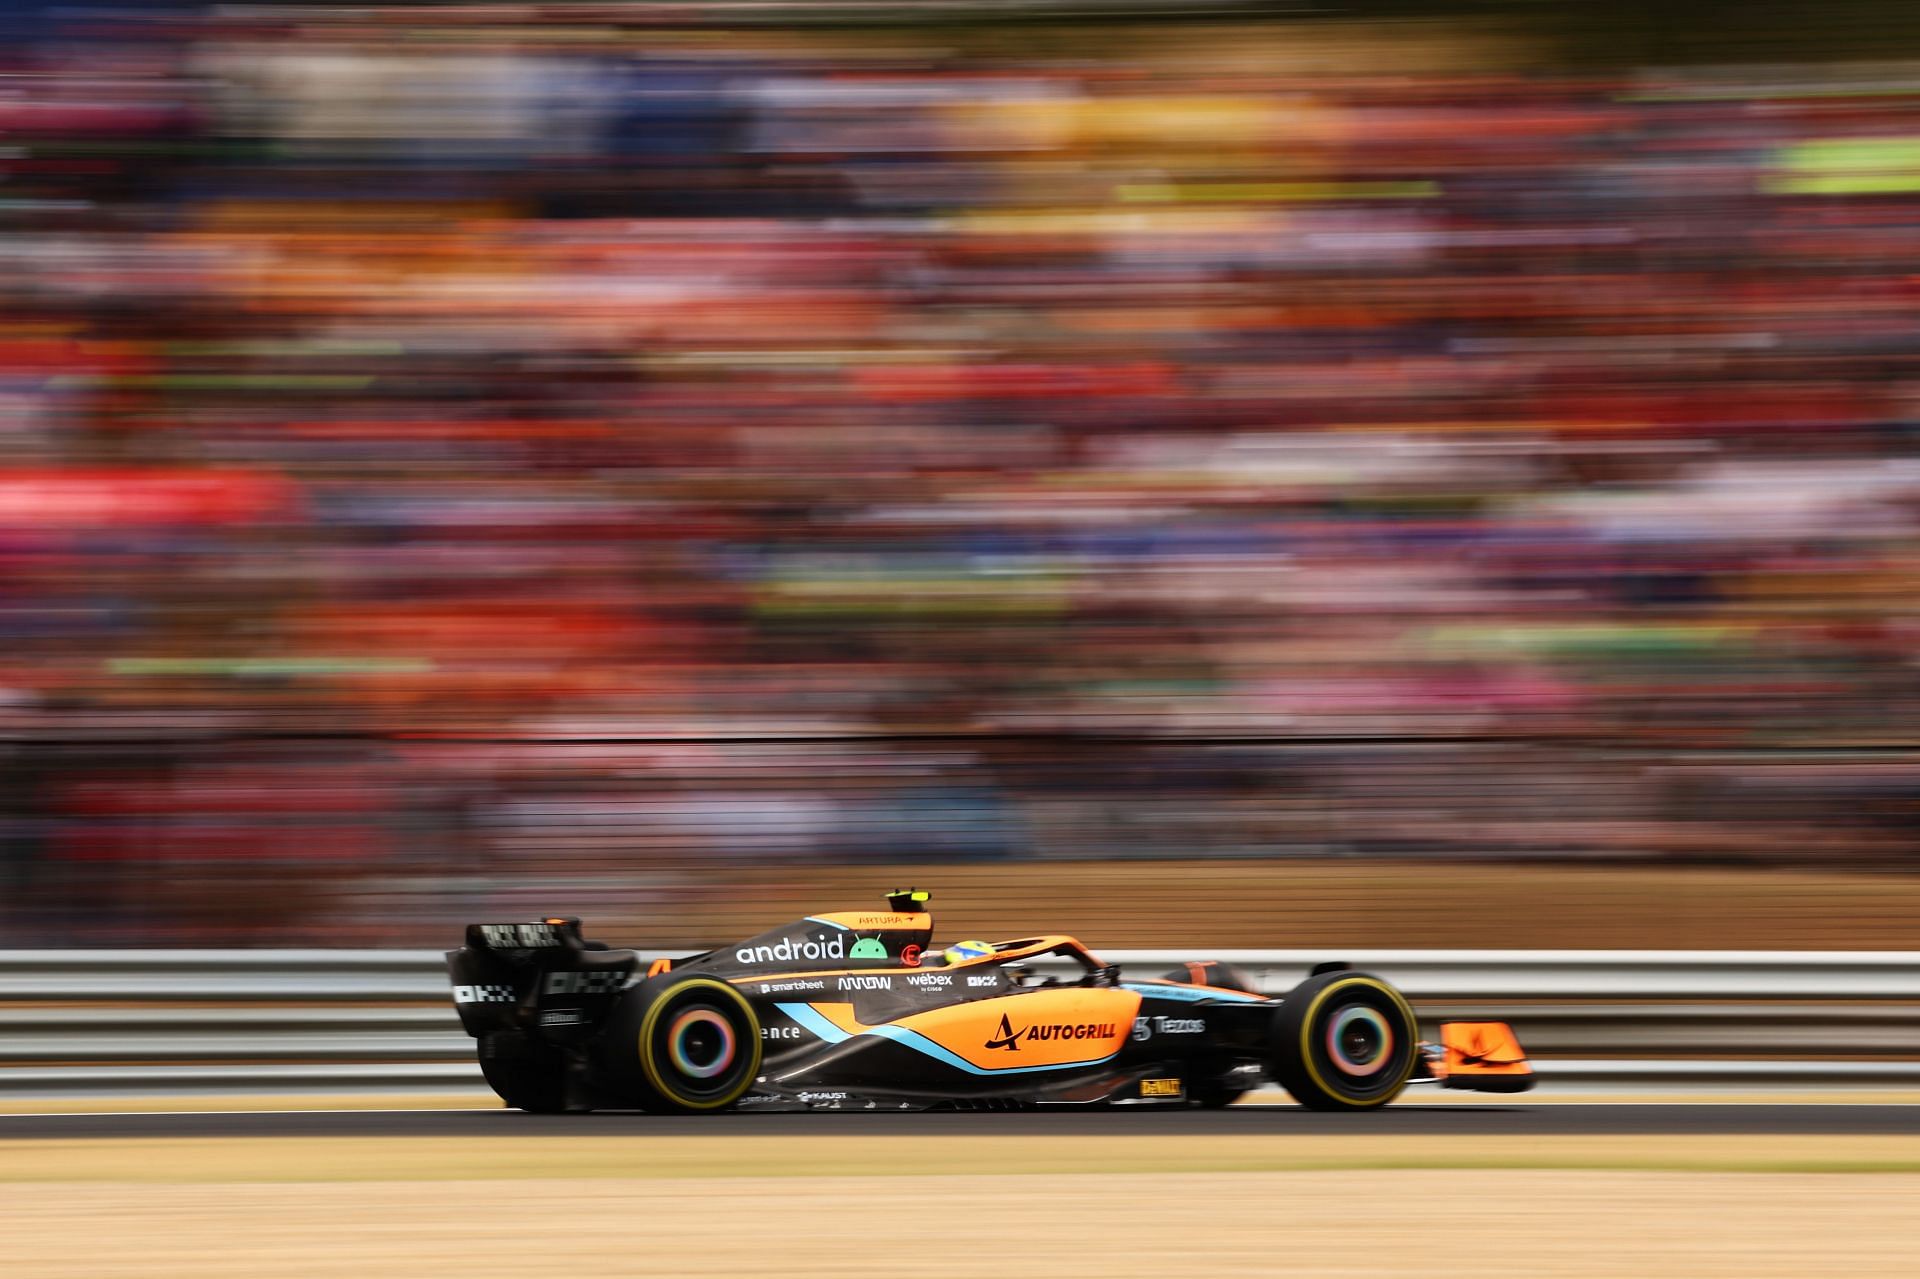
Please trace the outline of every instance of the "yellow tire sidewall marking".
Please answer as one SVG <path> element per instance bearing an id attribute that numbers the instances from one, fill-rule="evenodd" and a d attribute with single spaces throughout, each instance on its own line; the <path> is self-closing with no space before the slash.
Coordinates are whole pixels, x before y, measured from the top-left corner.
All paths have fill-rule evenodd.
<path id="1" fill-rule="evenodd" d="M 757 1018 L 750 1003 L 729 984 L 710 978 L 694 978 L 674 985 L 651 1005 L 644 1016 L 637 1038 L 638 1057 L 647 1080 L 659 1093 L 681 1106 L 703 1110 L 719 1109 L 735 1102 L 749 1090 L 758 1076 L 762 1057 L 762 1047 Z M 656 1064 L 650 1045 L 652 1035 L 665 1008 L 687 990 L 696 988 L 715 991 L 734 1003 L 745 1013 L 750 1042 L 750 1064 L 738 1088 L 718 1098 L 706 1100 L 687 1099 L 667 1084 Z"/>
<path id="2" fill-rule="evenodd" d="M 1395 989 L 1376 979 L 1360 976 L 1340 980 L 1330 984 L 1317 994 L 1304 1015 L 1300 1035 L 1301 1060 L 1310 1078 L 1324 1092 L 1354 1107 L 1368 1108 L 1384 1104 L 1398 1094 L 1409 1077 L 1418 1054 L 1417 1045 L 1410 1043 L 1405 1067 L 1393 1086 L 1374 1099 L 1354 1098 L 1343 1090 L 1328 1083 L 1316 1066 L 1312 1050 L 1313 1030 L 1318 1009 L 1336 992 L 1356 986 L 1386 995 L 1403 1014 L 1406 1026 L 1413 1028 L 1411 1038 L 1417 1039 L 1417 1022 L 1410 1006 Z"/>

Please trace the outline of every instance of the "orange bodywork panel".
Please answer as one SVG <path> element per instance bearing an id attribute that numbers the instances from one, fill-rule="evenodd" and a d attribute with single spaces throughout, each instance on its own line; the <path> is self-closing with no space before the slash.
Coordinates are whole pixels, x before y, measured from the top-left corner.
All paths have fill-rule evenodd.
<path id="1" fill-rule="evenodd" d="M 1131 1033 L 1142 1000 L 1136 992 L 1105 988 L 1075 988 L 1029 992 L 930 1009 L 885 1024 L 890 1030 L 911 1031 L 984 1072 L 1073 1065 L 1103 1060 L 1118 1053 Z M 811 1008 L 851 1036 L 879 1028 L 858 1022 L 849 1003 L 812 1003 Z"/>
<path id="2" fill-rule="evenodd" d="M 809 916 L 812 920 L 834 924 L 852 930 L 927 929 L 931 927 L 931 917 L 927 912 L 903 913 L 872 911 L 848 911 Z"/>
<path id="3" fill-rule="evenodd" d="M 860 1022 L 853 1014 L 853 1007 L 851 1003 L 830 1002 L 816 1002 L 809 1005 L 812 1009 L 820 1014 L 835 1026 L 851 1036 L 873 1028 L 868 1024 Z"/>
<path id="4" fill-rule="evenodd" d="M 1534 1073 L 1514 1031 L 1505 1022 L 1442 1022 L 1441 1039 L 1444 1050 L 1443 1077 L 1450 1079 L 1465 1076 L 1526 1076 Z"/>
<path id="5" fill-rule="evenodd" d="M 938 1008 L 901 1019 L 896 1025 L 915 1031 L 981 1069 L 1063 1065 L 1104 1059 L 1117 1053 L 1130 1036 L 1142 998 L 1135 992 L 1097 988 L 1041 991 Z"/>

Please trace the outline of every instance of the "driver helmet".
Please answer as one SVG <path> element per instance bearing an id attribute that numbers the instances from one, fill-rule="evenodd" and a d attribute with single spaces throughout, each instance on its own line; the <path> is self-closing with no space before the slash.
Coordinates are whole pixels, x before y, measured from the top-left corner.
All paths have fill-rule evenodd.
<path id="1" fill-rule="evenodd" d="M 943 953 L 943 957 L 948 966 L 990 956 L 995 953 L 995 948 L 985 941 L 967 940 L 949 946 Z"/>

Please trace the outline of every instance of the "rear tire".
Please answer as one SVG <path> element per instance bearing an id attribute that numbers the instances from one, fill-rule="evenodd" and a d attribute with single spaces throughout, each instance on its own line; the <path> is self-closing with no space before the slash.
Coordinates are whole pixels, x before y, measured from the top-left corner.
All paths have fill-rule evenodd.
<path id="1" fill-rule="evenodd" d="M 1271 1039 L 1270 1073 L 1301 1105 L 1320 1110 L 1360 1110 L 1381 1107 L 1402 1092 L 1418 1060 L 1417 1021 L 1405 999 L 1386 981 L 1363 972 L 1337 971 L 1310 977 L 1287 995 L 1274 1017 Z"/>
<path id="2" fill-rule="evenodd" d="M 601 1041 L 601 1079 L 626 1101 L 648 1111 L 667 1113 L 707 1113 L 730 1108 L 749 1092 L 759 1074 L 762 1052 L 761 1029 L 751 1005 L 731 984 L 711 977 L 664 974 L 630 989 L 611 1013 Z"/>
<path id="3" fill-rule="evenodd" d="M 479 1063 L 484 1079 L 507 1106 L 531 1113 L 560 1113 L 566 1109 L 566 1063 L 564 1057 L 546 1046 L 529 1042 L 524 1036 L 511 1032 L 494 1032 L 485 1036 L 479 1043 Z"/>

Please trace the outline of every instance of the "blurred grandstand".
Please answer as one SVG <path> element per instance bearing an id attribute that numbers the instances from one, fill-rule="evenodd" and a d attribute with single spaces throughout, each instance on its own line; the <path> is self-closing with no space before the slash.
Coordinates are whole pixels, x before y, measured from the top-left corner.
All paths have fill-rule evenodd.
<path id="1" fill-rule="evenodd" d="M 1502 943 L 1895 945 L 1920 921 L 1920 794 L 1920 282 L 1920 62 L 1570 66 L 1514 21 L 986 21 L 957 4 L 937 23 L 810 23 L 790 5 L 747 23 L 721 5 L 266 7 L 36 13 L 0 85 L 0 943 L 432 942 L 480 912 L 566 908 L 698 942 L 766 917 L 766 899 L 869 884 L 884 868 L 944 866 L 992 919 L 1040 896 L 1076 898 L 1111 942 L 1190 938 L 1224 893 L 1241 913 L 1221 941 L 1476 944 L 1489 894 L 1518 916 Z"/>

